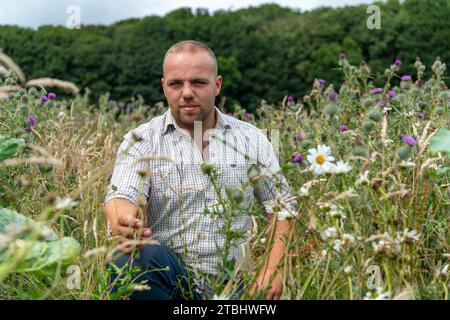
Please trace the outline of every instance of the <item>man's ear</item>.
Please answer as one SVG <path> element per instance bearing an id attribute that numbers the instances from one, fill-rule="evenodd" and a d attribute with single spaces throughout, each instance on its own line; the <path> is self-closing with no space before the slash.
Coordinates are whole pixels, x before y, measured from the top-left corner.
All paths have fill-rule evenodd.
<path id="1" fill-rule="evenodd" d="M 221 75 L 218 75 L 216 79 L 215 96 L 218 96 L 220 92 L 222 84 L 222 79 Z"/>
<path id="2" fill-rule="evenodd" d="M 165 85 L 165 80 L 163 76 L 161 79 L 161 83 L 164 95 L 165 96 L 166 96 L 165 91 L 165 87 L 164 83 Z"/>

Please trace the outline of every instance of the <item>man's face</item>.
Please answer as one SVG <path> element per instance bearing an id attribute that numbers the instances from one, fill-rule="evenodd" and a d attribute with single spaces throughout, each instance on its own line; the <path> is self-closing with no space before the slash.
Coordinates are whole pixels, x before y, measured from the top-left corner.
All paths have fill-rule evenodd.
<path id="1" fill-rule="evenodd" d="M 215 97 L 219 94 L 221 86 L 222 80 L 221 76 L 215 76 L 213 64 L 213 60 L 207 52 L 200 51 L 196 53 L 183 52 L 177 53 L 171 53 L 167 56 L 164 67 L 164 77 L 162 81 L 163 90 L 173 116 L 182 127 L 194 127 L 194 121 L 203 121 L 214 116 L 214 109 Z"/>

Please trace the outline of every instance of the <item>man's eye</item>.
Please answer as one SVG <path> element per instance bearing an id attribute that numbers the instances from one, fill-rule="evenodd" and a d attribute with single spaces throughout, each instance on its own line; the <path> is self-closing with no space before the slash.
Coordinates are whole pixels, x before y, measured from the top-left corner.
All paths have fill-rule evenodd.
<path id="1" fill-rule="evenodd" d="M 196 81 L 195 80 L 194 85 L 204 85 L 207 83 L 203 81 Z"/>
<path id="2" fill-rule="evenodd" d="M 178 86 L 181 84 L 179 83 L 170 83 L 169 86 L 174 87 Z"/>

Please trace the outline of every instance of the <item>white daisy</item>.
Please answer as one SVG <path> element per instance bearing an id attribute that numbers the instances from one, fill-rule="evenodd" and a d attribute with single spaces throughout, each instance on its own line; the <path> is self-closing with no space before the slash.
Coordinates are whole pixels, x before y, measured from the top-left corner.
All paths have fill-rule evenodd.
<path id="1" fill-rule="evenodd" d="M 309 149 L 307 159 L 311 164 L 310 169 L 314 171 L 315 173 L 319 175 L 323 173 L 327 173 L 330 172 L 334 165 L 332 162 L 336 159 L 330 155 L 330 147 L 323 145 L 318 145 L 317 149 Z"/>
<path id="2" fill-rule="evenodd" d="M 70 209 L 74 207 L 79 203 L 75 201 L 74 201 L 69 197 L 62 198 L 58 196 L 55 203 L 55 208 L 61 210 Z"/>
<path id="3" fill-rule="evenodd" d="M 349 172 L 352 168 L 352 166 L 348 165 L 350 164 L 341 160 L 336 163 L 336 164 L 332 166 L 332 170 L 331 171 L 336 174 L 344 174 Z"/>

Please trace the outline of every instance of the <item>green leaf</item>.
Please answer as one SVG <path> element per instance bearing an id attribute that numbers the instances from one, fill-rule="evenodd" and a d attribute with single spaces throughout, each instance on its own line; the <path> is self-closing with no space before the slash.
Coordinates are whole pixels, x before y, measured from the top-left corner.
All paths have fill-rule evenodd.
<path id="1" fill-rule="evenodd" d="M 435 153 L 440 152 L 444 152 L 448 154 L 450 157 L 450 130 L 449 130 L 445 128 L 441 128 L 435 136 L 431 138 L 430 145 L 431 151 Z"/>
<path id="2" fill-rule="evenodd" d="M 6 137 L 1 135 L 0 136 L 0 161 L 13 157 L 19 148 L 23 143 L 23 141 L 19 139 Z"/>

